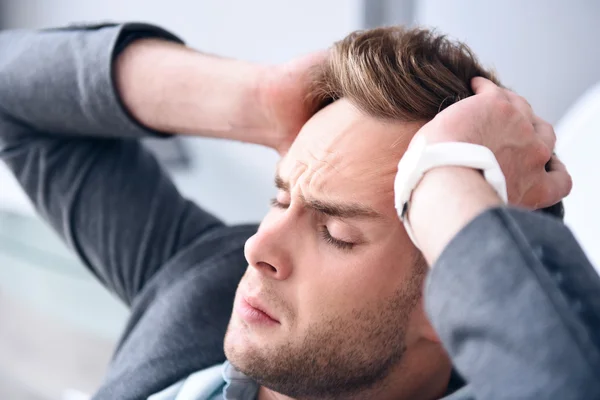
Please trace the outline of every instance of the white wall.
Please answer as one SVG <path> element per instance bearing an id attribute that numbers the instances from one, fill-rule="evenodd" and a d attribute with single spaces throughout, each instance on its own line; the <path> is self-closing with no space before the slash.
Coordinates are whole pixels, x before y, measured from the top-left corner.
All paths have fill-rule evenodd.
<path id="1" fill-rule="evenodd" d="M 565 199 L 566 220 L 588 256 L 600 273 L 600 248 L 597 244 L 600 230 L 600 188 L 598 184 L 598 148 L 600 148 L 600 98 L 600 83 L 587 92 L 568 112 L 556 127 L 557 131 L 561 138 L 558 144 L 558 151 L 573 177 L 573 192 Z"/>
<path id="2" fill-rule="evenodd" d="M 161 25 L 184 38 L 190 46 L 207 52 L 259 62 L 282 62 L 301 54 L 327 46 L 351 31 L 360 28 L 362 21 L 362 2 L 358 0 L 314 0 L 292 1 L 264 0 L 216 0 L 212 1 L 186 0 L 124 0 L 5 0 L 6 19 L 9 27 L 30 28 L 53 26 L 85 21 L 147 21 Z M 195 161 L 192 173 L 175 176 L 184 193 L 229 222 L 259 221 L 268 208 L 268 199 L 274 192 L 272 180 L 277 156 L 270 150 L 244 144 L 202 139 L 203 140 L 187 140 Z M 0 170 L 0 207 L 9 203 L 21 210 L 28 208 L 15 184 L 4 171 Z"/>
<path id="3" fill-rule="evenodd" d="M 503 83 L 512 88 L 529 100 L 538 114 L 553 123 L 557 122 L 571 104 L 588 88 L 600 80 L 600 52 L 597 42 L 600 37 L 600 2 L 589 0 L 514 0 L 492 1 L 470 0 L 422 0 L 416 2 L 415 20 L 420 24 L 437 27 L 441 31 L 467 42 L 484 63 L 495 67 Z"/>

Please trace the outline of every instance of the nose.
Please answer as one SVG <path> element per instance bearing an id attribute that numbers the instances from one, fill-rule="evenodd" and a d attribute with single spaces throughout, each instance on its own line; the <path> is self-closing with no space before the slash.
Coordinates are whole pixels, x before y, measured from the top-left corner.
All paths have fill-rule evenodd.
<path id="1" fill-rule="evenodd" d="M 247 240 L 245 246 L 245 256 L 250 266 L 254 268 L 260 273 L 269 278 L 279 280 L 284 280 L 290 277 L 293 270 L 292 263 L 292 255 L 294 242 L 293 237 L 295 234 L 293 225 L 291 226 L 282 213 L 276 216 L 267 217 L 261 224 L 256 234 Z"/>

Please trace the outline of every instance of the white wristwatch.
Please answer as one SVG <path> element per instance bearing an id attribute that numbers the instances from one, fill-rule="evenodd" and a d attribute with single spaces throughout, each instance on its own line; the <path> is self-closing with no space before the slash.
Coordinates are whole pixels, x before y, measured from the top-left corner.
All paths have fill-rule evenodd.
<path id="1" fill-rule="evenodd" d="M 419 247 L 414 236 L 407 217 L 408 210 L 412 193 L 426 172 L 434 168 L 445 166 L 461 166 L 481 170 L 486 180 L 495 190 L 504 203 L 508 201 L 505 177 L 492 151 L 484 146 L 461 142 L 445 142 L 428 145 L 424 137 L 417 137 L 412 142 L 399 163 L 394 185 L 395 197 L 395 206 L 409 236 L 415 245 Z"/>

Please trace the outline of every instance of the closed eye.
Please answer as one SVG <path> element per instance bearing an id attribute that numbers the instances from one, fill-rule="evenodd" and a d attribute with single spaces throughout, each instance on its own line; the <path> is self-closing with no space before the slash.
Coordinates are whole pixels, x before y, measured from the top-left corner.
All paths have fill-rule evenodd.
<path id="1" fill-rule="evenodd" d="M 276 198 L 272 198 L 270 201 L 271 206 L 277 208 L 281 209 L 285 209 L 289 208 L 290 205 L 279 202 Z"/>
<path id="2" fill-rule="evenodd" d="M 320 227 L 320 233 L 322 237 L 327 243 L 332 245 L 337 248 L 347 251 L 352 250 L 355 244 L 353 243 L 344 241 L 333 237 L 327 228 L 328 227 L 324 225 Z"/>
<path id="3" fill-rule="evenodd" d="M 336 238 L 331 235 L 326 225 L 322 225 L 319 229 L 320 236 L 325 242 L 341 250 L 347 251 L 351 250 L 356 245 L 353 243 L 344 241 Z M 275 198 L 272 198 L 270 201 L 272 207 L 280 209 L 285 209 L 289 208 L 290 204 L 286 204 L 282 203 Z"/>

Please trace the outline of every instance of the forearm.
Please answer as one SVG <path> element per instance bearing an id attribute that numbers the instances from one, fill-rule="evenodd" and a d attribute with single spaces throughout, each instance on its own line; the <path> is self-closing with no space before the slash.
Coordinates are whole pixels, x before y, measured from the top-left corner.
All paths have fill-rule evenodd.
<path id="1" fill-rule="evenodd" d="M 466 168 L 456 167 L 445 167 L 431 170 L 425 175 L 413 193 L 409 213 L 409 220 L 419 246 L 429 265 L 433 265 L 451 239 L 465 226 L 478 215 L 487 209 L 501 204 L 501 200 L 492 188 L 478 171 Z"/>
<path id="2" fill-rule="evenodd" d="M 259 131 L 265 124 L 265 117 L 260 109 L 258 93 L 261 67 L 254 64 L 203 54 L 176 43 L 155 39 L 135 41 L 125 49 L 118 58 L 115 65 L 115 78 L 120 96 L 126 107 L 135 118 L 143 124 L 158 131 L 223 138 L 268 145 Z"/>

